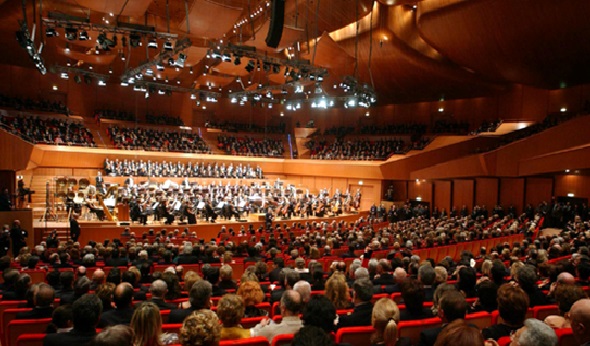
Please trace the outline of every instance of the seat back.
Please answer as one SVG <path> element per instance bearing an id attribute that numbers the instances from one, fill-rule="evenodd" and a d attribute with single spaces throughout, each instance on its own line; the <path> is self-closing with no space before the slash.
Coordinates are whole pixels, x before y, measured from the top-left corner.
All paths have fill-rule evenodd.
<path id="1" fill-rule="evenodd" d="M 2 316 L 0 318 L 1 325 L 0 326 L 1 327 L 0 331 L 2 335 L 5 335 L 6 329 L 9 322 L 15 319 L 16 315 L 20 312 L 32 311 L 32 308 L 10 308 L 12 309 L 7 309 L 2 312 Z"/>
<path id="2" fill-rule="evenodd" d="M 362 346 L 367 345 L 367 341 L 369 340 L 371 335 L 376 331 L 372 326 L 361 326 L 359 327 L 346 327 L 338 329 L 336 336 L 336 343 L 339 344 L 344 343 L 349 344 L 353 346 Z"/>
<path id="3" fill-rule="evenodd" d="M 562 328 L 560 329 L 556 329 L 555 331 L 558 337 L 558 346 L 568 346 L 577 345 L 576 341 L 573 335 L 572 329 L 570 328 Z"/>
<path id="4" fill-rule="evenodd" d="M 5 345 L 16 345 L 18 337 L 21 335 L 29 333 L 45 333 L 47 326 L 51 323 L 52 319 L 50 318 L 44 318 L 46 319 L 16 320 L 12 320 L 8 323 L 5 334 Z"/>
<path id="5" fill-rule="evenodd" d="M 37 283 L 41 283 L 45 282 L 46 271 L 43 269 L 30 269 L 26 270 L 23 270 L 21 274 L 27 274 L 31 277 L 31 281 L 33 284 Z"/>
<path id="6" fill-rule="evenodd" d="M 224 340 L 220 342 L 219 346 L 229 346 L 233 345 L 246 346 L 270 346 L 270 345 L 267 338 L 260 336 L 255 337 L 245 338 L 240 339 L 230 340 Z"/>
<path id="7" fill-rule="evenodd" d="M 436 316 L 435 318 L 431 318 L 422 320 L 408 321 L 401 321 L 398 325 L 398 334 L 399 338 L 406 337 L 410 339 L 412 345 L 416 345 L 419 343 L 421 331 L 425 329 L 433 328 L 442 326 L 442 320 Z"/>
<path id="8" fill-rule="evenodd" d="M 271 346 L 290 346 L 294 337 L 294 334 L 280 334 L 273 337 L 272 341 Z"/>
<path id="9" fill-rule="evenodd" d="M 24 334 L 19 336 L 18 337 L 16 343 L 13 345 L 18 346 L 43 346 L 43 341 L 46 335 L 47 334 Z"/>
<path id="10" fill-rule="evenodd" d="M 468 324 L 472 324 L 477 326 L 480 329 L 486 328 L 491 326 L 492 324 L 492 314 L 485 311 L 481 311 L 483 312 L 479 312 L 471 314 L 466 315 L 465 320 Z"/>
<path id="11" fill-rule="evenodd" d="M 182 324 L 162 324 L 162 332 L 165 333 L 173 333 L 180 334 L 180 330 L 182 326 Z"/>
<path id="12" fill-rule="evenodd" d="M 171 310 L 160 310 L 160 315 L 162 320 L 162 324 L 167 324 L 168 322 L 169 317 L 170 313 Z"/>
<path id="13" fill-rule="evenodd" d="M 559 310 L 557 305 L 548 305 L 546 306 L 535 306 L 533 309 L 533 314 L 534 318 L 544 321 L 547 316 L 554 315 L 559 315 Z"/>
<path id="14" fill-rule="evenodd" d="M 502 337 L 497 340 L 498 346 L 506 346 L 510 345 L 511 341 L 511 336 L 506 336 Z"/>

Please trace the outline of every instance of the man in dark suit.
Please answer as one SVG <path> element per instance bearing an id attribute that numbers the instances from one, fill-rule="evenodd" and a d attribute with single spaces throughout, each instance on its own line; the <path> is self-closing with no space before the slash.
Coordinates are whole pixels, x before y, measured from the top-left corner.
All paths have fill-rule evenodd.
<path id="1" fill-rule="evenodd" d="M 110 258 L 105 261 L 105 266 L 112 267 L 124 267 L 128 266 L 128 259 L 126 258 L 121 258 L 119 248 L 115 246 L 115 247 L 112 248 L 111 253 L 111 258 Z"/>
<path id="2" fill-rule="evenodd" d="M 54 291 L 52 287 L 47 284 L 43 283 L 39 284 L 34 295 L 33 300 L 35 306 L 32 310 L 24 312 L 20 312 L 16 315 L 15 319 L 37 319 L 50 318 L 52 317 L 53 309 L 51 305 L 54 300 Z"/>
<path id="3" fill-rule="evenodd" d="M 165 281 L 161 280 L 155 280 L 150 287 L 150 291 L 152 295 L 151 301 L 157 305 L 160 310 L 175 310 L 178 306 L 172 303 L 167 303 L 165 300 L 165 296 L 168 291 L 167 285 Z"/>
<path id="4" fill-rule="evenodd" d="M 72 304 L 75 299 L 75 292 L 73 288 L 74 274 L 73 272 L 60 272 L 59 278 L 61 286 L 61 290 L 57 291 L 56 295 L 60 300 L 60 305 Z"/>
<path id="5" fill-rule="evenodd" d="M 425 264 L 420 266 L 418 272 L 418 280 L 423 284 L 424 290 L 424 300 L 428 302 L 433 301 L 434 290 L 433 286 L 436 276 L 434 269 L 430 264 Z"/>
<path id="6" fill-rule="evenodd" d="M 189 299 L 191 306 L 187 309 L 178 309 L 172 310 L 169 316 L 168 323 L 170 324 L 179 323 L 183 323 L 184 319 L 195 311 L 202 309 L 210 309 L 211 304 L 210 297 L 211 299 L 212 288 L 211 284 L 205 280 L 198 280 L 193 286 L 190 291 L 189 295 Z"/>
<path id="7" fill-rule="evenodd" d="M 444 293 L 439 304 L 438 315 L 442 320 L 443 323 L 441 327 L 430 328 L 423 330 L 420 334 L 420 339 L 419 346 L 433 346 L 440 332 L 450 323 L 457 319 L 464 319 L 468 309 L 468 305 L 462 293 L 456 290 L 452 290 Z"/>
<path id="8" fill-rule="evenodd" d="M 390 263 L 387 259 L 383 258 L 379 260 L 376 270 L 377 272 L 373 280 L 374 285 L 392 285 L 396 282 L 392 273 L 392 268 Z"/>
<path id="9" fill-rule="evenodd" d="M 269 280 L 271 283 L 278 282 L 281 270 L 284 268 L 284 259 L 281 257 L 277 257 L 273 259 L 274 267 L 269 274 Z"/>
<path id="10" fill-rule="evenodd" d="M 340 317 L 337 327 L 338 328 L 357 326 L 370 326 L 371 322 L 373 306 L 371 302 L 373 295 L 373 285 L 371 281 L 367 279 L 357 279 L 353 285 L 353 294 L 354 310 L 352 314 Z"/>
<path id="11" fill-rule="evenodd" d="M 43 341 L 43 346 L 86 346 L 96 336 L 96 326 L 102 312 L 102 304 L 100 299 L 94 294 L 85 294 L 79 299 L 75 301 L 72 308 L 73 318 L 73 329 L 66 333 L 62 333 L 48 334 Z"/>
<path id="12" fill-rule="evenodd" d="M 100 328 L 104 328 L 110 326 L 122 324 L 129 325 L 134 312 L 132 304 L 133 300 L 133 288 L 131 284 L 124 282 L 117 285 L 114 295 L 114 300 L 116 308 L 105 312 L 100 318 L 98 326 Z"/>
<path id="13" fill-rule="evenodd" d="M 291 268 L 283 268 L 280 274 L 279 281 L 282 286 L 280 289 L 276 289 L 271 292 L 271 305 L 276 301 L 280 301 L 284 292 L 284 291 L 292 289 L 295 284 L 300 280 L 300 276 L 298 272 L 297 272 Z"/>
<path id="14" fill-rule="evenodd" d="M 177 260 L 177 264 L 181 265 L 182 264 L 194 264 L 198 263 L 198 258 L 192 254 L 193 250 L 193 249 L 192 245 L 186 244 L 188 245 L 184 245 L 183 252 L 178 256 Z"/>
<path id="15" fill-rule="evenodd" d="M 77 216 L 76 215 L 72 213 L 70 220 L 70 235 L 73 241 L 77 242 L 81 232 L 80 226 L 77 220 Z"/>

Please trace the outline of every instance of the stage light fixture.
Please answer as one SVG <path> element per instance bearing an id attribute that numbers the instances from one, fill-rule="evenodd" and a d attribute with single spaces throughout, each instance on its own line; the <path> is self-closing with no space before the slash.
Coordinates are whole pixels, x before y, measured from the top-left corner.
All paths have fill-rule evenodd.
<path id="1" fill-rule="evenodd" d="M 65 29 L 65 35 L 67 40 L 74 40 L 76 39 L 78 34 L 78 30 L 74 28 L 69 27 Z"/>
<path id="2" fill-rule="evenodd" d="M 156 65 L 156 69 L 159 71 L 164 71 L 165 69 L 165 68 L 161 63 L 157 63 Z"/>
<path id="3" fill-rule="evenodd" d="M 241 64 L 241 58 L 239 56 L 235 56 L 234 63 L 237 66 Z"/>
<path id="4" fill-rule="evenodd" d="M 80 84 L 82 82 L 82 78 L 78 75 L 74 76 L 74 81 L 78 84 Z"/>
<path id="5" fill-rule="evenodd" d="M 164 44 L 163 49 L 167 51 L 172 51 L 173 49 L 173 45 L 171 41 L 169 40 L 167 40 Z"/>
<path id="6" fill-rule="evenodd" d="M 154 38 L 153 38 L 149 40 L 148 44 L 148 48 L 156 49 L 158 48 L 158 44 L 156 39 Z"/>
<path id="7" fill-rule="evenodd" d="M 187 56 L 185 54 L 181 53 L 180 53 L 175 63 L 175 65 L 181 68 L 185 68 L 184 67 L 186 60 Z"/>
<path id="8" fill-rule="evenodd" d="M 87 31 L 86 30 L 82 30 L 79 35 L 79 40 L 84 41 L 84 40 L 88 40 L 91 38 L 88 35 Z"/>
<path id="9" fill-rule="evenodd" d="M 255 61 L 253 60 L 249 60 L 249 61 L 245 68 L 247 72 L 251 73 L 255 68 Z"/>
<path id="10" fill-rule="evenodd" d="M 135 33 L 131 33 L 129 36 L 129 39 L 131 47 L 135 47 L 142 46 L 141 37 L 139 34 Z"/>
<path id="11" fill-rule="evenodd" d="M 56 28 L 46 28 L 46 29 L 45 33 L 46 37 L 55 37 L 59 36 L 59 33 L 54 29 Z"/>

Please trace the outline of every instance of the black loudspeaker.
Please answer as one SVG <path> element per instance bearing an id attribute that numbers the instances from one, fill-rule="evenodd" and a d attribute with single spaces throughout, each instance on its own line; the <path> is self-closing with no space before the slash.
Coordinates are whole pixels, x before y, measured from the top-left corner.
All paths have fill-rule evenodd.
<path id="1" fill-rule="evenodd" d="M 266 43 L 268 47 L 277 48 L 280 42 L 282 36 L 283 30 L 285 10 L 285 0 L 271 0 L 271 16 L 268 34 L 266 39 Z"/>

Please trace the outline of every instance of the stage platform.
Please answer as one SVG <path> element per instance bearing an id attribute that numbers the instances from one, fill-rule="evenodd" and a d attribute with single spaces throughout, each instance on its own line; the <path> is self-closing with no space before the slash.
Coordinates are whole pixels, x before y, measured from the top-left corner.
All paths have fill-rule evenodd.
<path id="1" fill-rule="evenodd" d="M 119 238 L 125 228 L 129 228 L 130 232 L 134 232 L 137 238 L 141 238 L 142 232 L 147 232 L 152 228 L 156 233 L 165 228 L 168 232 L 177 229 L 181 232 L 186 228 L 191 232 L 196 232 L 198 238 L 209 240 L 216 237 L 223 226 L 225 226 L 227 231 L 231 228 L 237 233 L 243 224 L 247 230 L 251 224 L 257 230 L 260 226 L 265 227 L 265 221 L 260 219 L 260 214 L 251 214 L 248 218 L 246 222 L 228 221 L 218 218 L 216 223 L 205 222 L 204 220 L 198 220 L 197 224 L 193 225 L 172 223 L 172 225 L 168 225 L 158 222 L 154 223 L 150 221 L 147 225 L 136 223 L 122 222 L 124 223 L 105 221 L 79 221 L 81 229 L 81 234 L 79 240 L 80 244 L 87 244 L 90 239 L 100 243 L 105 239 L 110 239 Z M 277 224 L 287 224 L 290 228 L 294 223 L 319 222 L 330 222 L 335 221 L 356 222 L 361 216 L 366 219 L 369 211 L 366 211 L 355 214 L 349 214 L 332 217 L 313 217 L 306 218 L 294 217 L 290 219 L 280 219 L 273 221 L 273 227 Z M 40 222 L 34 222 L 35 235 L 44 235 L 56 228 L 61 240 L 65 240 L 69 232 L 69 223 L 60 222 Z M 35 244 L 39 243 L 42 239 L 35 239 Z"/>

